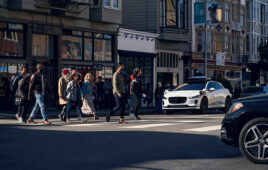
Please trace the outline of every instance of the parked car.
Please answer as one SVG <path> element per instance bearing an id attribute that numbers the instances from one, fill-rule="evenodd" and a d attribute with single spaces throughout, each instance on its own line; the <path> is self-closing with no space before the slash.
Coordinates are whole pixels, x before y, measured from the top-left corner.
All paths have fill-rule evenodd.
<path id="1" fill-rule="evenodd" d="M 249 87 L 244 88 L 244 89 L 242 93 L 242 97 L 253 96 L 265 94 L 268 94 L 268 86 L 261 86 L 259 87 L 253 86 Z"/>
<path id="2" fill-rule="evenodd" d="M 228 89 L 224 88 L 219 82 L 212 81 L 208 78 L 204 77 L 191 77 L 187 82 L 187 83 L 180 86 L 171 91 L 165 91 L 163 97 L 163 101 L 162 108 L 164 112 L 168 113 L 176 110 L 187 109 L 193 110 L 195 112 L 199 111 L 202 113 L 207 113 L 208 109 L 217 108 L 223 109 L 226 113 L 231 105 L 231 94 Z"/>
<path id="3" fill-rule="evenodd" d="M 268 111 L 267 113 L 268 107 L 268 95 L 259 95 L 257 96 L 248 97 L 244 98 L 241 98 L 234 100 L 232 105 L 229 110 L 226 114 L 222 122 L 221 132 L 220 137 L 222 141 L 226 144 L 234 146 L 239 147 L 243 155 L 249 160 L 254 163 L 268 163 Z"/>

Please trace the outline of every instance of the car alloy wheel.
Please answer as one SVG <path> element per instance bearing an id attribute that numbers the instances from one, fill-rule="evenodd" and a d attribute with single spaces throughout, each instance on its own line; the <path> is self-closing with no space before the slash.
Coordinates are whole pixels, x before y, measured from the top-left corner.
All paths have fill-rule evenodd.
<path id="1" fill-rule="evenodd" d="M 268 118 L 256 118 L 258 119 L 254 119 L 246 124 L 242 130 L 239 137 L 239 145 L 240 149 L 244 156 L 254 163 L 268 163 Z"/>
<path id="2" fill-rule="evenodd" d="M 208 106 L 208 102 L 206 98 L 202 98 L 200 106 L 200 111 L 203 115 L 204 114 L 207 112 Z"/>

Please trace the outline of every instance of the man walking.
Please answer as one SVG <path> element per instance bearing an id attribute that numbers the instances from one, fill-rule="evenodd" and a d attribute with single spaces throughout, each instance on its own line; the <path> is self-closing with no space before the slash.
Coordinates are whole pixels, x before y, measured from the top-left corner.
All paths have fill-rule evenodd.
<path id="1" fill-rule="evenodd" d="M 51 95 L 52 93 L 45 78 L 43 73 L 44 71 L 44 67 L 42 64 L 38 64 L 37 66 L 37 70 L 32 76 L 30 80 L 29 89 L 28 99 L 30 102 L 33 98 L 34 95 L 36 99 L 35 105 L 32 111 L 28 120 L 29 123 L 33 123 L 36 124 L 36 121 L 35 123 L 34 118 L 38 110 L 38 107 L 40 107 L 40 109 L 43 119 L 45 125 L 48 125 L 52 123 L 47 120 L 47 114 L 45 108 L 44 97 L 46 89 L 47 89 L 50 91 Z M 53 99 L 53 94 L 52 97 Z"/>
<path id="2" fill-rule="evenodd" d="M 69 79 L 70 74 L 69 70 L 64 70 L 63 72 L 63 76 L 59 79 L 58 84 L 58 91 L 59 99 L 59 103 L 62 107 L 62 111 L 61 112 L 58 116 L 60 119 L 60 120 L 64 121 L 64 117 L 66 112 L 68 100 L 66 97 L 66 89 L 68 84 L 70 80 Z"/>
<path id="3" fill-rule="evenodd" d="M 119 122 L 120 124 L 124 124 L 128 123 L 124 120 L 125 104 L 125 89 L 124 78 L 122 72 L 124 69 L 124 64 L 120 63 L 119 64 L 117 70 L 113 75 L 113 94 L 116 102 L 116 106 L 109 114 L 109 111 L 106 115 L 106 121 L 109 122 L 110 120 L 110 116 L 117 112 L 118 110 L 120 113 L 120 118 Z"/>

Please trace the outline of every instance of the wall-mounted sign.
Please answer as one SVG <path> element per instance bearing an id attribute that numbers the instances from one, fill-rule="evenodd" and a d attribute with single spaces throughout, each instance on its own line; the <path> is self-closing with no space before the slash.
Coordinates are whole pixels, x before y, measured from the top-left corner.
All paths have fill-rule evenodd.
<path id="1" fill-rule="evenodd" d="M 100 70 L 101 71 L 103 66 L 100 64 L 94 64 L 93 67 L 94 70 Z"/>
<path id="2" fill-rule="evenodd" d="M 196 25 L 200 25 L 205 24 L 205 3 L 203 2 L 195 2 L 194 5 L 194 24 Z"/>

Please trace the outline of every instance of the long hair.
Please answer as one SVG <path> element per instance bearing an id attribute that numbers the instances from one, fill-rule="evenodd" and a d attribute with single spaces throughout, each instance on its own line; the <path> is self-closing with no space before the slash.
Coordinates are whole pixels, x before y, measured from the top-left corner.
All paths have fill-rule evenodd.
<path id="1" fill-rule="evenodd" d="M 84 81 L 88 80 L 89 82 L 93 82 L 94 81 L 94 77 L 92 73 L 90 72 L 89 72 L 85 75 L 84 80 Z M 91 79 L 90 77 L 91 75 Z"/>

